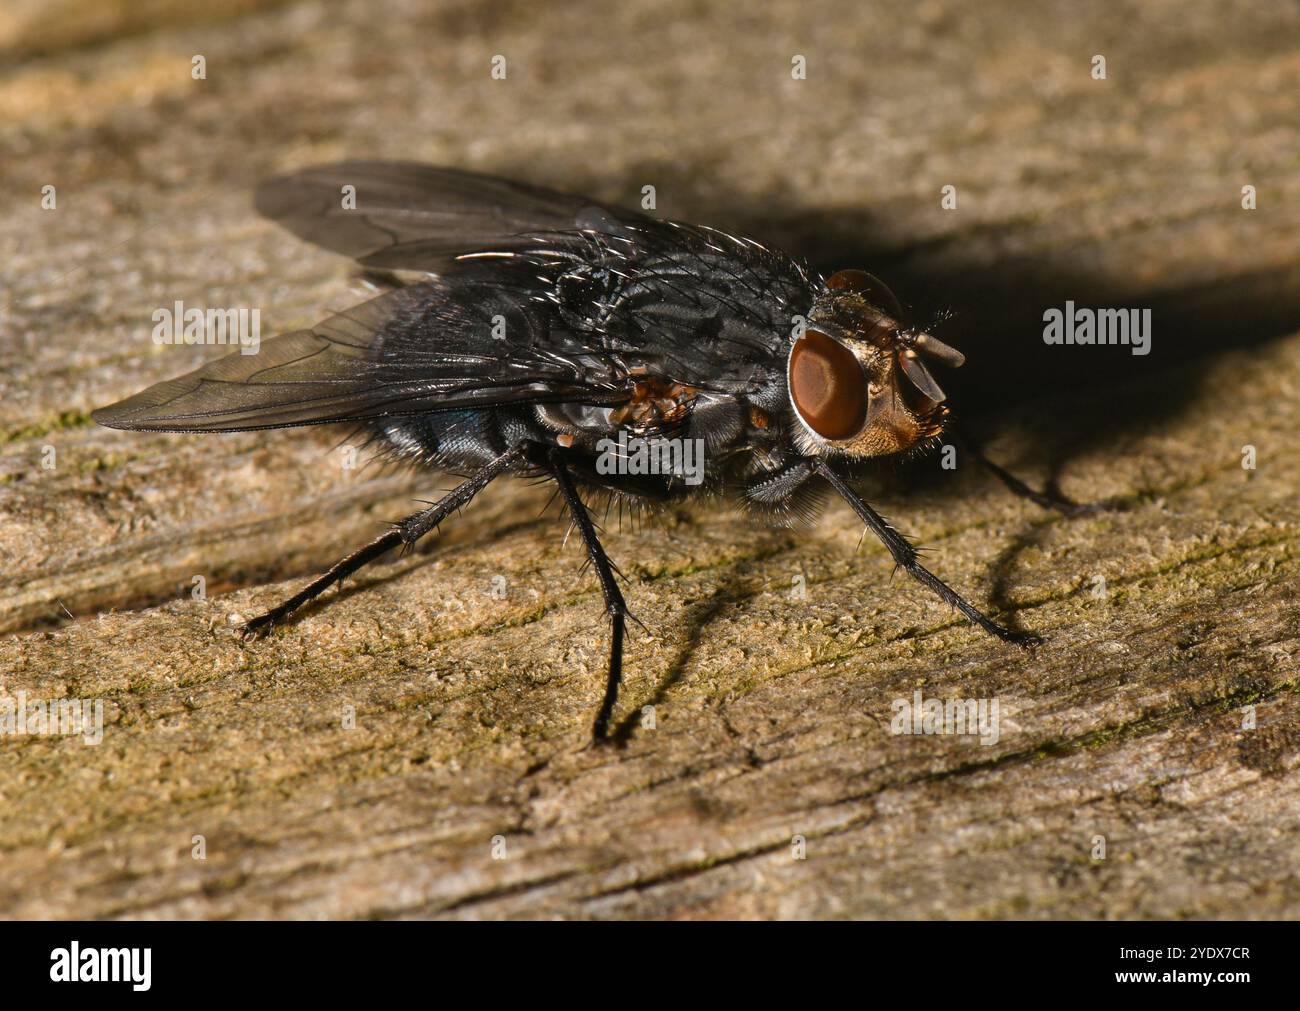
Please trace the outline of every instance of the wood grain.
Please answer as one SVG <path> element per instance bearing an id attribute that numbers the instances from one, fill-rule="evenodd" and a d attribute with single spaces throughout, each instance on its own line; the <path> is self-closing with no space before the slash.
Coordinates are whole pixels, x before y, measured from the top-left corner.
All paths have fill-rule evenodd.
<path id="1" fill-rule="evenodd" d="M 0 24 L 0 258 L 0 690 L 0 695 L 103 700 L 104 739 L 0 736 L 0 914 L 9 917 L 1293 917 L 1300 914 L 1300 703 L 1295 589 L 1300 568 L 1300 158 L 1295 9 L 1273 3 L 1009 4 L 781 4 L 736 10 L 675 0 L 553 7 L 392 0 L 280 6 L 245 3 L 214 19 L 199 5 L 155 2 L 149 20 L 110 11 L 92 29 L 18 5 Z M 174 303 L 260 308 L 264 335 L 304 325 L 356 298 L 346 264 L 255 219 L 250 188 L 274 171 L 352 155 L 414 158 L 481 169 L 633 203 L 654 184 L 660 214 L 746 230 L 831 266 L 873 269 L 969 357 L 954 393 L 999 460 L 1080 500 L 1113 498 L 1117 510 L 1066 520 L 1015 499 L 961 458 L 950 472 L 934 457 L 872 476 L 873 503 L 928 549 L 927 564 L 1003 617 L 1048 639 L 1032 656 L 988 640 L 900 573 L 839 505 L 805 530 L 765 530 L 720 504 L 610 529 L 608 544 L 644 629 L 632 632 L 616 747 L 586 748 L 608 647 L 597 587 L 544 489 L 501 483 L 414 555 L 375 566 L 271 639 L 243 646 L 230 623 L 273 603 L 449 479 L 343 464 L 342 432 L 308 431 L 201 437 L 132 435 L 93 427 L 88 411 L 219 352 L 151 343 L 152 310 Z M 1043 345 L 1042 311 L 1065 303 L 1152 309 L 1153 351 Z M 891 733 L 895 701 L 996 699 L 999 739 Z M 489 78 L 492 55 L 507 56 L 507 80 Z M 957 186 L 957 210 L 940 209 L 942 186 Z M 807 56 L 807 80 L 791 79 L 792 56 Z M 1093 55 L 1107 56 L 1107 79 L 1090 77 Z M 193 55 L 206 56 L 207 79 L 190 78 Z M 1256 186 L 1258 209 L 1242 209 L 1242 186 Z"/>

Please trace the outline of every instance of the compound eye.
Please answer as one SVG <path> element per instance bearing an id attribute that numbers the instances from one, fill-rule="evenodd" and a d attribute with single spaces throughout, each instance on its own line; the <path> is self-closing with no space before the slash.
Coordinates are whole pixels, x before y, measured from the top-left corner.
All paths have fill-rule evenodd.
<path id="1" fill-rule="evenodd" d="M 849 350 L 823 333 L 811 329 L 795 342 L 790 354 L 789 375 L 791 398 L 796 409 L 806 424 L 822 438 L 836 440 L 849 438 L 860 432 L 865 422 L 867 406 L 867 384 L 861 365 Z"/>

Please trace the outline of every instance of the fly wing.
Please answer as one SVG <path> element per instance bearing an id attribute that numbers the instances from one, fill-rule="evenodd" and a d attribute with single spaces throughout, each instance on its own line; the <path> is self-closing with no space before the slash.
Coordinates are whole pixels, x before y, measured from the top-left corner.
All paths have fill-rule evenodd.
<path id="1" fill-rule="evenodd" d="M 507 252 L 530 246 L 529 236 L 542 232 L 570 232 L 612 221 L 626 223 L 653 221 L 639 213 L 588 199 L 471 172 L 404 162 L 351 161 L 315 167 L 273 179 L 260 186 L 255 197 L 256 210 L 301 238 L 356 259 L 368 268 L 440 272 L 458 254 L 486 249 Z"/>
<path id="2" fill-rule="evenodd" d="M 625 377 L 618 363 L 558 335 L 548 338 L 546 319 L 503 302 L 509 295 L 435 281 L 401 288 L 336 315 L 314 327 L 264 340 L 256 354 L 234 353 L 93 413 L 94 421 L 112 428 L 176 432 L 211 432 L 277 428 L 508 404 L 562 401 L 601 403 L 616 401 Z M 510 340 L 491 338 L 493 314 L 510 313 Z"/>

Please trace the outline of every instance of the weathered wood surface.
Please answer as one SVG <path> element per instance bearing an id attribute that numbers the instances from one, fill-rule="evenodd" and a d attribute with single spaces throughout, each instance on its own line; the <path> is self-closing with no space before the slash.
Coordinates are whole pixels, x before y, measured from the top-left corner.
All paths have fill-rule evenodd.
<path id="1" fill-rule="evenodd" d="M 145 17 L 89 3 L 16 3 L 0 14 L 0 246 L 4 285 L 0 331 L 0 680 L 6 693 L 105 700 L 104 743 L 31 736 L 0 738 L 0 914 L 11 917 L 977 917 L 1294 916 L 1300 913 L 1300 747 L 1296 605 L 1300 405 L 1300 79 L 1296 8 L 1274 3 L 878 4 L 703 5 L 673 0 L 619 6 L 385 2 L 231 8 L 157 1 Z M 342 469 L 334 432 L 154 438 L 94 428 L 86 412 L 217 352 L 152 345 L 150 313 L 169 304 L 261 307 L 265 334 L 306 324 L 350 299 L 347 265 L 257 221 L 248 204 L 254 182 L 275 171 L 350 155 L 406 157 L 479 168 L 630 202 L 653 183 L 660 213 L 749 230 L 831 266 L 865 266 L 892 280 L 920 316 L 953 309 L 941 332 L 969 353 L 959 397 L 1002 460 L 1081 499 L 1116 497 L 1120 510 L 1070 521 L 1041 513 L 973 470 L 925 461 L 880 479 L 876 505 L 927 546 L 932 567 L 1005 617 L 1048 637 L 1032 657 L 988 640 L 902 576 L 838 505 L 807 531 L 760 531 L 720 507 L 609 535 L 645 632 L 632 633 L 618 747 L 584 750 L 607 647 L 597 588 L 542 490 L 501 484 L 417 555 L 377 567 L 267 642 L 239 645 L 229 622 L 273 603 L 446 479 Z M 1067 300 L 1155 310 L 1153 352 L 1043 346 L 1040 313 Z M 1003 715 L 1000 740 L 891 735 L 892 701 L 996 697 Z M 489 79 L 492 55 L 508 57 L 507 81 Z M 207 57 L 207 80 L 190 79 L 192 55 Z M 807 56 L 807 81 L 791 80 L 793 55 Z M 938 207 L 946 184 L 957 186 L 958 210 Z M 1107 80 L 1089 76 L 1093 54 L 1107 57 Z M 1258 210 L 1241 209 L 1245 184 L 1258 187 Z M 656 730 L 636 725 L 644 705 L 656 706 Z M 57 186 L 57 210 L 39 207 L 44 185 Z"/>

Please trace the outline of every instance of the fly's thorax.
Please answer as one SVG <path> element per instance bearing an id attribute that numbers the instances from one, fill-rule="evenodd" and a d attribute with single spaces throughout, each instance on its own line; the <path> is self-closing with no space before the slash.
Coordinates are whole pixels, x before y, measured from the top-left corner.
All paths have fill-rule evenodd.
<path id="1" fill-rule="evenodd" d="M 834 274 L 810 311 L 806 328 L 791 340 L 786 371 L 789 405 L 796 419 L 795 438 L 801 450 L 809 455 L 840 455 L 863 458 L 903 452 L 942 432 L 948 413 L 945 395 L 922 359 L 954 366 L 962 363 L 962 355 L 931 336 L 904 329 L 898 318 L 897 302 L 876 279 L 858 270 Z"/>

